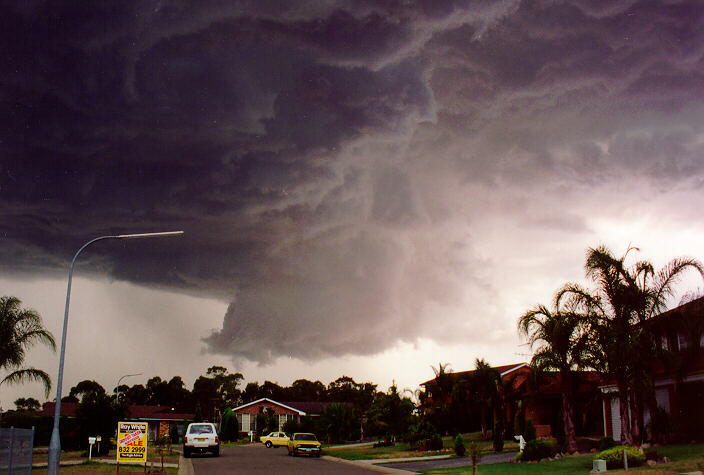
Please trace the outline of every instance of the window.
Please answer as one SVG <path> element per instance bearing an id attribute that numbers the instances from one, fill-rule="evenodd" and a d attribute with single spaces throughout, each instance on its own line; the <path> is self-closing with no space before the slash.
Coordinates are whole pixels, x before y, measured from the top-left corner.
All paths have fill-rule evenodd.
<path id="1" fill-rule="evenodd" d="M 279 426 L 278 430 L 282 432 L 284 426 L 288 420 L 293 420 L 295 419 L 295 415 L 291 414 L 280 414 L 279 417 Z"/>
<path id="2" fill-rule="evenodd" d="M 678 332 L 677 336 L 678 344 L 678 348 L 679 350 L 683 350 L 687 348 L 687 339 L 685 335 Z"/>

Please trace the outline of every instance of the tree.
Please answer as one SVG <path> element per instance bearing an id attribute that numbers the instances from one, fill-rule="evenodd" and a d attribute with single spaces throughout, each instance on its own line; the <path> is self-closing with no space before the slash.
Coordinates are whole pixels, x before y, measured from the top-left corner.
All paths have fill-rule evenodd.
<path id="1" fill-rule="evenodd" d="M 93 380 L 83 380 L 70 389 L 69 396 L 80 399 L 81 404 L 93 399 L 97 399 L 99 396 L 107 394 L 105 390 L 100 384 Z"/>
<path id="2" fill-rule="evenodd" d="M 18 411 L 38 411 L 41 407 L 40 402 L 34 398 L 30 397 L 28 398 L 19 398 L 14 401 L 14 403 Z"/>
<path id="3" fill-rule="evenodd" d="M 589 359 L 590 351 L 588 326 L 585 319 L 578 314 L 567 309 L 559 309 L 561 293 L 559 291 L 555 298 L 554 308 L 552 311 L 543 305 L 539 305 L 529 310 L 521 316 L 518 322 L 519 332 L 527 338 L 531 348 L 537 347 L 537 351 L 533 354 L 531 365 L 535 371 L 555 370 L 559 371 L 562 406 L 562 415 L 567 444 L 569 452 L 577 452 L 577 447 L 574 420 L 573 387 L 573 370 L 583 369 Z"/>
<path id="4" fill-rule="evenodd" d="M 333 403 L 326 406 L 323 410 L 321 416 L 321 428 L 325 431 L 327 436 L 334 442 L 343 442 L 355 438 L 354 434 L 359 432 L 358 419 L 356 412 L 351 404 L 345 403 Z"/>
<path id="5" fill-rule="evenodd" d="M 293 401 L 324 401 L 326 394 L 326 387 L 319 381 L 312 382 L 306 379 L 298 379 L 291 384 L 290 391 L 290 399 Z"/>
<path id="6" fill-rule="evenodd" d="M 222 413 L 227 407 L 238 405 L 241 400 L 241 392 L 238 388 L 239 382 L 243 379 L 243 375 L 239 373 L 228 374 L 227 369 L 221 366 L 213 366 L 207 369 L 206 376 L 201 376 L 195 381 L 192 394 L 193 398 L 200 404 L 204 414 L 208 418 L 212 416 L 215 421 L 218 413 Z M 176 387 L 181 378 L 176 381 L 172 380 L 171 384 Z"/>
<path id="7" fill-rule="evenodd" d="M 488 440 L 487 417 L 486 413 L 488 409 L 494 408 L 495 416 L 495 420 L 501 413 L 499 406 L 500 402 L 499 386 L 501 382 L 500 374 L 483 359 L 477 358 L 475 361 L 475 370 L 472 376 L 471 386 L 473 391 L 473 395 L 477 405 L 479 405 L 481 414 L 480 418 L 481 422 L 482 438 Z"/>
<path id="8" fill-rule="evenodd" d="M 415 406 L 411 399 L 407 397 L 403 397 L 399 394 L 395 385 L 392 385 L 389 389 L 388 393 L 380 393 L 375 400 L 368 412 L 368 420 L 377 427 L 378 432 L 383 431 L 392 438 L 398 438 L 404 436 L 409 430 L 414 418 L 413 414 Z"/>
<path id="9" fill-rule="evenodd" d="M 437 368 L 430 366 L 435 375 L 433 382 L 426 387 L 430 394 L 430 404 L 428 416 L 430 417 L 432 424 L 436 426 L 436 429 L 443 433 L 449 431 L 451 422 L 449 417 L 450 411 L 448 406 L 450 402 L 455 384 L 455 379 L 452 373 L 449 372 L 450 367 L 449 363 L 439 363 Z"/>
<path id="10" fill-rule="evenodd" d="M 52 334 L 44 328 L 40 315 L 34 310 L 21 308 L 21 302 L 17 297 L 3 296 L 0 300 L 0 369 L 9 373 L 0 381 L 0 385 L 5 384 L 15 384 L 30 381 L 37 381 L 43 383 L 47 397 L 51 388 L 51 380 L 45 371 L 34 368 L 22 368 L 26 355 L 26 351 L 36 343 L 43 343 L 55 350 L 55 342 Z"/>
<path id="11" fill-rule="evenodd" d="M 586 275 L 597 285 L 593 293 L 571 283 L 564 291 L 582 306 L 582 312 L 590 318 L 592 336 L 599 345 L 594 364 L 602 373 L 616 381 L 620 406 L 621 441 L 628 444 L 639 442 L 643 403 L 656 408 L 652 373 L 654 359 L 661 349 L 655 335 L 644 323 L 657 314 L 665 310 L 668 299 L 674 296 L 675 287 L 687 270 L 696 270 L 704 279 L 704 269 L 698 261 L 686 258 L 673 259 L 657 273 L 652 264 L 646 261 L 640 261 L 628 267 L 626 260 L 631 251 L 639 250 L 630 246 L 624 255 L 618 258 L 605 246 L 588 249 L 585 266 Z"/>

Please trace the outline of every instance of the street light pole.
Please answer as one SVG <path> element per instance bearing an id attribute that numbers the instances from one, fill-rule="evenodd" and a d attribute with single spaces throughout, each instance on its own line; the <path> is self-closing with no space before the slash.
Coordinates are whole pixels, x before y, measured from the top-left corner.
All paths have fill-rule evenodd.
<path id="1" fill-rule="evenodd" d="M 138 373 L 134 374 L 129 374 L 121 376 L 118 380 L 116 388 L 116 404 L 119 405 L 119 389 L 120 383 L 124 378 L 129 377 L 140 375 L 144 374 L 142 373 Z"/>
<path id="2" fill-rule="evenodd" d="M 60 459 L 60 443 L 59 426 L 61 399 L 62 385 L 67 327 L 72 276 L 75 263 L 80 253 L 88 246 L 100 240 L 111 239 L 123 239 L 167 236 L 180 235 L 184 233 L 183 231 L 172 231 L 166 232 L 115 235 L 101 236 L 96 238 L 84 244 L 76 253 L 73 258 L 69 271 L 62 336 L 59 365 L 57 380 L 57 393 L 55 407 L 54 422 L 52 434 L 49 447 L 47 471 L 48 475 L 57 475 Z"/>

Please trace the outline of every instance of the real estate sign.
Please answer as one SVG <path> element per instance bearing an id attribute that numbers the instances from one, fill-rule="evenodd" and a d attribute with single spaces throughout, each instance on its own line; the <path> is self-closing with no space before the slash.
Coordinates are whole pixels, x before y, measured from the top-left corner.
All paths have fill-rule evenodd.
<path id="1" fill-rule="evenodd" d="M 119 422 L 117 434 L 117 462 L 147 462 L 147 430 L 148 424 L 141 422 Z"/>

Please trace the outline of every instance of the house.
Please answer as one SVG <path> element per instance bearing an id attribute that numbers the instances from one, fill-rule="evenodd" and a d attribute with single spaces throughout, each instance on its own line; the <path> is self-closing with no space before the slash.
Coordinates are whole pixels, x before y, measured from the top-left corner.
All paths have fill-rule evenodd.
<path id="1" fill-rule="evenodd" d="M 126 418 L 132 421 L 148 422 L 148 440 L 153 441 L 170 434 L 171 427 L 175 425 L 180 437 L 185 431 L 185 427 L 193 418 L 195 414 L 176 411 L 172 406 L 144 405 L 132 405 L 127 407 L 127 414 Z M 72 402 L 61 402 L 61 416 L 68 417 L 75 417 L 80 404 Z M 48 416 L 53 417 L 56 403 L 54 402 L 46 402 L 39 414 L 43 416 Z"/>
<path id="2" fill-rule="evenodd" d="M 559 373 L 551 371 L 536 373 L 526 362 L 495 367 L 491 368 L 499 374 L 502 382 L 503 416 L 508 431 L 512 433 L 514 426 L 521 427 L 525 421 L 531 420 L 539 438 L 548 438 L 553 436 L 554 428 L 561 427 L 561 378 Z M 595 435 L 601 431 L 601 402 L 599 388 L 601 381 L 599 374 L 587 371 L 573 373 L 573 399 L 575 410 L 575 428 L 579 435 Z M 425 388 L 428 395 L 426 406 L 431 407 L 438 391 L 436 378 L 420 384 Z M 471 380 L 476 370 L 448 373 L 453 383 L 464 381 L 471 388 Z M 445 404 L 451 405 L 453 396 L 445 391 Z"/>
<path id="3" fill-rule="evenodd" d="M 283 431 L 283 428 L 287 421 L 292 420 L 300 422 L 300 418 L 306 416 L 319 416 L 323 411 L 324 407 L 330 404 L 329 402 L 280 402 L 267 398 L 262 398 L 232 409 L 236 415 L 240 432 L 246 434 L 250 431 L 257 431 L 256 418 L 258 414 L 267 414 L 275 417 L 278 424 L 278 431 Z"/>
<path id="4" fill-rule="evenodd" d="M 138 405 L 132 405 L 128 407 L 128 417 L 130 421 L 148 422 L 148 440 L 155 440 L 169 436 L 173 427 L 175 427 L 180 437 L 184 434 L 186 425 L 193 420 L 195 414 L 191 413 L 181 412 L 170 406 Z"/>
<path id="5" fill-rule="evenodd" d="M 700 403 L 704 397 L 704 323 L 704 296 L 651 318 L 645 323 L 658 337 L 664 350 L 671 350 L 666 353 L 667 358 L 657 360 L 652 369 L 653 383 L 657 407 L 661 409 L 686 439 L 701 438 L 702 430 L 704 426 L 704 406 Z M 600 386 L 603 397 L 603 434 L 617 440 L 621 439 L 620 405 L 615 382 L 608 381 Z M 652 418 L 649 409 L 645 407 L 641 426 L 647 428 Z"/>

